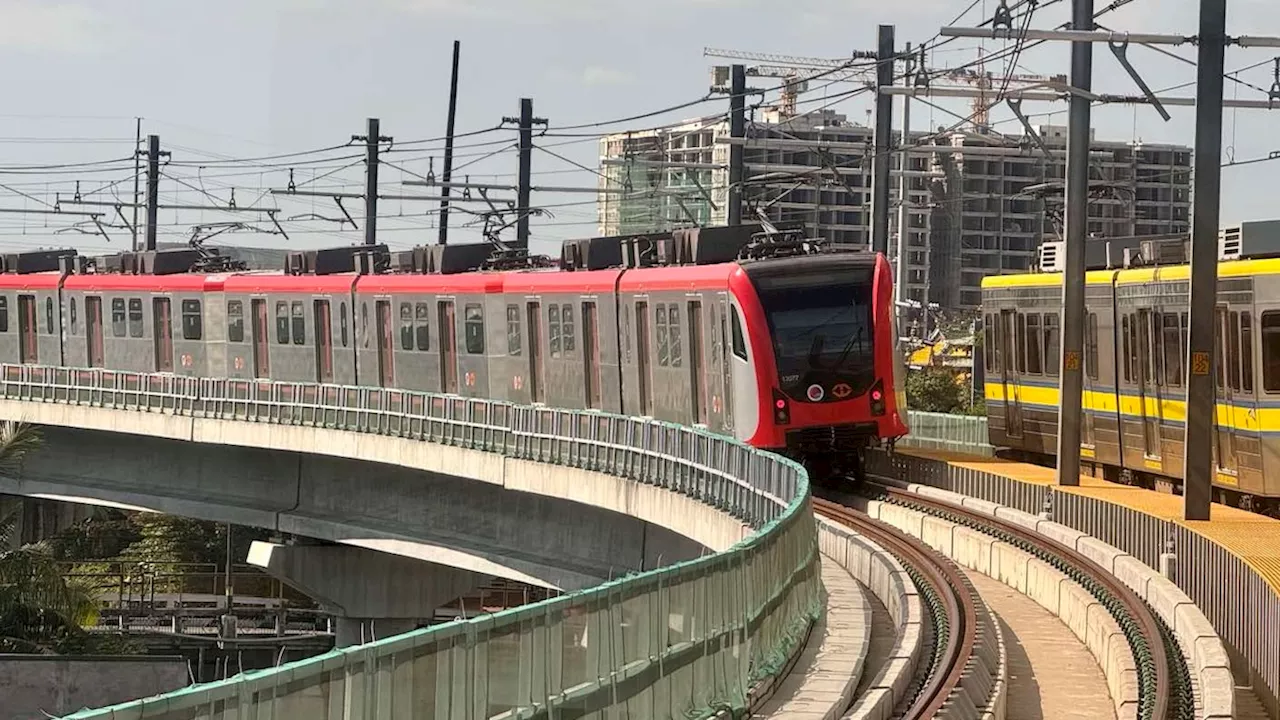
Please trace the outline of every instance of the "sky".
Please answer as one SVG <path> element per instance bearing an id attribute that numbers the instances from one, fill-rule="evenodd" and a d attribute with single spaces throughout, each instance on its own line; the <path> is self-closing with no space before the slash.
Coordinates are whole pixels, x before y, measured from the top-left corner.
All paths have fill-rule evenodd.
<path id="1" fill-rule="evenodd" d="M 453 40 L 462 46 L 457 128 L 459 134 L 489 130 L 519 111 L 519 98 L 533 98 L 535 114 L 548 120 L 547 136 L 536 141 L 564 158 L 536 150 L 533 157 L 534 184 L 595 187 L 598 150 L 595 134 L 643 127 L 725 111 L 727 97 L 633 122 L 609 122 L 699 100 L 707 94 L 711 66 L 730 61 L 703 56 L 704 47 L 834 58 L 874 48 L 878 23 L 895 25 L 899 43 L 928 41 L 970 6 L 970 0 L 787 0 L 220 0 L 0 0 L 0 67 L 6 68 L 0 106 L 0 208 L 47 209 L 79 188 L 84 198 L 132 200 L 135 118 L 171 153 L 161 183 L 161 203 L 224 204 L 234 187 L 237 206 L 279 207 L 289 239 L 252 232 L 271 225 L 261 214 L 162 210 L 159 224 L 162 241 L 185 240 L 193 224 L 240 220 L 250 229 L 218 237 L 231 244 L 310 247 L 358 242 L 362 232 L 334 222 L 342 212 L 326 198 L 281 198 L 269 192 L 293 179 L 304 188 L 358 193 L 363 191 L 362 148 L 341 147 L 374 116 L 394 142 L 381 173 L 381 193 L 437 193 L 400 184 L 440 168 Z M 92 253 L 127 248 L 129 231 L 107 216 L 109 241 L 76 230 L 88 218 L 0 212 L 0 247 L 19 249 L 70 244 Z M 1167 124 L 1148 106 L 1095 107 L 1092 121 L 1099 138 L 1193 144 L 1194 108 L 1174 108 Z M 1222 222 L 1274 217 L 1271 179 L 1280 169 L 1280 161 L 1223 169 Z M 532 200 L 552 212 L 532 222 L 535 251 L 553 252 L 561 239 L 596 234 L 594 194 L 540 194 Z M 473 182 L 513 183 L 516 175 L 515 132 L 506 128 L 459 139 L 455 162 Z M 1191 0 L 1134 0 L 1098 20 L 1112 30 L 1195 35 L 1198 4 Z M 1225 110 L 1224 161 L 1265 157 L 1280 147 L 1269 110 Z M 436 241 L 434 202 L 382 201 L 379 225 L 386 242 L 398 249 Z M 1150 86 L 1176 96 L 1194 96 L 1194 67 L 1134 45 L 1128 54 Z M 1228 70 L 1258 65 L 1237 76 L 1254 87 L 1228 82 L 1226 97 L 1264 99 L 1273 82 L 1275 50 L 1234 48 L 1227 53 Z M 1229 34 L 1280 33 L 1280 5 L 1270 0 L 1230 0 Z M 930 67 L 962 65 L 1007 46 L 1006 40 L 956 40 L 929 56 Z M 1094 48 L 1094 91 L 1133 94 L 1139 92 L 1103 43 Z M 1067 74 L 1069 45 L 1048 43 L 1021 55 L 1018 73 Z M 1052 29 L 1068 19 L 1071 0 L 1041 0 L 1031 26 Z M 1035 122 L 1066 124 L 1065 103 L 1025 103 Z M 802 100 L 812 109 L 853 86 L 816 81 Z M 912 114 L 915 128 L 951 125 L 957 117 L 918 104 Z M 994 14 L 998 1 L 978 0 L 957 24 L 971 27 Z M 830 105 L 853 120 L 866 121 L 866 95 Z M 479 241 L 479 233 L 455 212 L 452 242 Z M 252 159 L 325 148 L 332 150 L 277 159 Z M 938 103 L 967 116 L 965 100 Z M 998 128 L 1012 130 L 1008 113 L 995 112 Z M 348 200 L 346 207 L 360 223 L 361 201 Z M 1194 60 L 1194 45 L 1169 49 Z M 755 87 L 774 87 L 778 82 L 760 77 Z M 987 69 L 1006 72 L 1005 60 Z"/>

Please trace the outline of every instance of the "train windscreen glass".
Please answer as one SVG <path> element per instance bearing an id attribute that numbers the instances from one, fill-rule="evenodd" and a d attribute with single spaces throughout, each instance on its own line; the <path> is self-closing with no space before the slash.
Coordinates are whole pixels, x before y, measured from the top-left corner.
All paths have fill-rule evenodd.
<path id="1" fill-rule="evenodd" d="M 795 400 L 830 401 L 847 399 L 865 393 L 874 382 L 872 272 L 870 268 L 841 268 L 839 273 L 808 273 L 758 278 L 756 285 L 772 337 L 781 390 Z"/>

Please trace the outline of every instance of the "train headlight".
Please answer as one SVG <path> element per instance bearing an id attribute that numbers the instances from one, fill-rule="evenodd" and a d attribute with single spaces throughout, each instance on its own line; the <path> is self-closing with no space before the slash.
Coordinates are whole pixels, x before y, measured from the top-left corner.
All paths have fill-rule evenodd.
<path id="1" fill-rule="evenodd" d="M 886 410 L 884 399 L 883 380 L 877 380 L 870 392 L 870 409 L 873 416 L 881 416 L 885 414 Z"/>
<path id="2" fill-rule="evenodd" d="M 790 420 L 789 405 L 787 398 L 774 388 L 773 393 L 774 415 L 775 423 L 781 425 L 789 424 Z"/>

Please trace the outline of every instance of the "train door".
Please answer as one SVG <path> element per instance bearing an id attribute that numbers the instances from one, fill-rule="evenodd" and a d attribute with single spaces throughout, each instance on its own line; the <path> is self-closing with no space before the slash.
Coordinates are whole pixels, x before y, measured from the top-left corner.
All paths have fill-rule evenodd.
<path id="1" fill-rule="evenodd" d="M 597 310 L 596 302 L 584 302 L 582 306 L 583 341 L 584 349 L 586 390 L 585 395 L 587 407 L 593 409 L 598 409 L 602 407 L 602 397 L 599 336 Z"/>
<path id="2" fill-rule="evenodd" d="M 173 344 L 171 318 L 171 304 L 169 298 L 158 297 L 153 299 L 153 340 L 155 360 L 155 367 L 157 372 L 171 372 L 173 368 Z"/>
<path id="3" fill-rule="evenodd" d="M 87 358 L 89 367 L 105 367 L 102 320 L 102 298 L 97 296 L 85 296 Z"/>
<path id="4" fill-rule="evenodd" d="M 36 299 L 34 295 L 18 295 L 19 330 L 20 358 L 22 363 L 35 364 L 38 360 L 37 320 L 36 315 Z"/>
<path id="5" fill-rule="evenodd" d="M 690 370 L 693 411 L 692 416 L 698 424 L 706 425 L 708 421 L 707 404 L 705 396 L 705 380 L 704 376 L 705 366 L 703 329 L 702 304 L 700 300 L 691 300 L 688 304 L 690 348 Z"/>
<path id="6" fill-rule="evenodd" d="M 1157 379 L 1159 375 L 1159 334 L 1151 309 L 1139 309 L 1132 327 L 1134 335 L 1133 344 L 1137 352 L 1138 368 L 1134 379 L 1138 387 L 1139 413 L 1143 428 L 1144 456 L 1150 459 L 1160 459 L 1162 451 L 1160 439 L 1161 425 L 1161 399 Z"/>
<path id="7" fill-rule="evenodd" d="M 380 383 L 382 387 L 394 387 L 394 359 L 393 330 L 391 314 L 391 302 L 387 300 L 376 300 L 375 305 L 378 359 Z"/>
<path id="8" fill-rule="evenodd" d="M 255 378 L 269 378 L 270 371 L 268 326 L 268 312 L 266 299 L 256 298 L 251 300 L 254 368 Z"/>
<path id="9" fill-rule="evenodd" d="M 651 400 L 650 393 L 651 380 L 650 357 L 649 306 L 647 301 L 638 301 L 635 306 L 636 314 L 637 350 L 638 368 L 638 384 L 640 407 L 640 416 L 649 416 L 651 412 Z"/>
<path id="10" fill-rule="evenodd" d="M 1084 371 L 1082 375 L 1083 387 L 1081 422 L 1081 447 L 1096 450 L 1095 423 L 1094 411 L 1098 409 L 1089 401 L 1097 390 L 1096 382 L 1098 357 L 1097 346 L 1098 342 L 1097 319 L 1096 313 L 1086 311 L 1084 334 Z"/>
<path id="11" fill-rule="evenodd" d="M 440 356 L 441 390 L 445 393 L 457 393 L 457 362 L 456 339 L 455 310 L 453 301 L 440 300 L 438 304 L 438 324 Z"/>
<path id="12" fill-rule="evenodd" d="M 734 426 L 733 418 L 732 399 L 734 394 L 732 388 L 732 364 L 730 357 L 729 314 L 734 312 L 725 294 L 721 294 L 719 301 L 721 306 L 718 315 L 719 328 L 713 328 L 713 332 L 719 333 L 721 350 L 722 394 L 722 421 L 725 430 L 731 434 Z"/>
<path id="13" fill-rule="evenodd" d="M 1223 304 L 1216 307 L 1215 324 L 1216 385 L 1217 395 L 1215 405 L 1215 449 L 1217 472 L 1233 476 L 1238 474 L 1237 440 L 1233 420 L 1235 407 L 1242 392 L 1241 375 L 1241 312 L 1229 311 L 1227 305 Z M 1248 319 L 1247 313 L 1243 316 Z"/>
<path id="14" fill-rule="evenodd" d="M 331 318 L 329 301 L 317 299 L 314 303 L 314 314 L 316 361 L 316 373 L 317 381 L 323 383 L 333 382 L 333 354 Z"/>
<path id="15" fill-rule="evenodd" d="M 543 346 L 542 339 L 540 302 L 532 301 L 527 303 L 526 312 L 527 317 L 529 361 L 528 374 L 528 383 L 530 392 L 531 402 L 540 403 L 544 401 L 543 388 L 542 354 Z"/>
<path id="16" fill-rule="evenodd" d="M 1003 358 L 1002 371 L 1006 435 L 1011 438 L 1021 438 L 1023 434 L 1022 416 L 1020 407 L 1015 347 L 1021 347 L 1025 350 L 1023 333 L 1017 332 L 1018 320 L 1022 318 L 1013 310 L 1002 310 L 1000 316 L 1000 347 Z"/>

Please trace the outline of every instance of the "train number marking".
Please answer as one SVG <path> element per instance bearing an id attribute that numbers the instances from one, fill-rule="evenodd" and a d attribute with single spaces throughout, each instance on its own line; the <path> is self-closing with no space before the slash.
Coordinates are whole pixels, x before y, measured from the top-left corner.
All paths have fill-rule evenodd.
<path id="1" fill-rule="evenodd" d="M 1198 375 L 1209 375 L 1211 366 L 1210 355 L 1206 352 L 1194 352 L 1192 355 L 1192 373 Z"/>
<path id="2" fill-rule="evenodd" d="M 1065 366 L 1068 371 L 1078 371 L 1080 368 L 1080 353 L 1076 351 L 1068 351 L 1065 356 Z"/>

